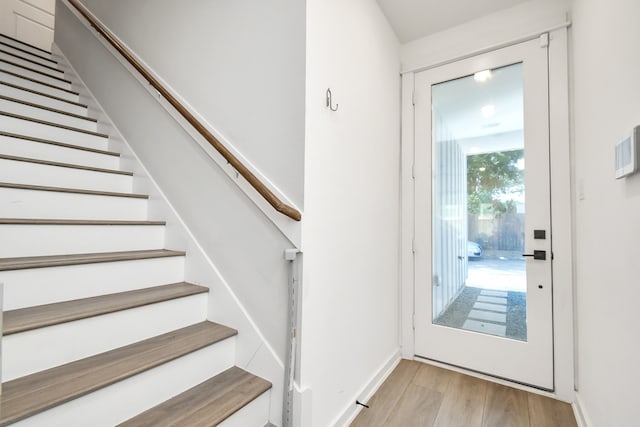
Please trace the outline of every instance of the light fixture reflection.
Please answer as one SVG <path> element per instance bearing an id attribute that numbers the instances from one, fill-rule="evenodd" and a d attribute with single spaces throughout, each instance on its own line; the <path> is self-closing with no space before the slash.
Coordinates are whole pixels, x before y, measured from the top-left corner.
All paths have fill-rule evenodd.
<path id="1" fill-rule="evenodd" d="M 490 70 L 484 70 L 478 72 L 474 74 L 474 80 L 477 82 L 484 82 L 492 78 L 492 71 Z"/>
<path id="2" fill-rule="evenodd" d="M 495 112 L 495 106 L 493 105 L 485 105 L 485 106 L 481 108 L 482 115 L 485 117 L 489 117 L 493 115 Z"/>

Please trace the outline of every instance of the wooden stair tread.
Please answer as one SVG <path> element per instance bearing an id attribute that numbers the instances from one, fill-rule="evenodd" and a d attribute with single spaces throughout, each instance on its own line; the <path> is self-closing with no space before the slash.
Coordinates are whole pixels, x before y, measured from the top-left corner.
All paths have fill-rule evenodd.
<path id="1" fill-rule="evenodd" d="M 72 90 L 60 87 L 40 80 L 25 76 L 20 74 L 5 70 L 0 69 L 0 73 L 3 73 L 9 75 L 38 84 L 48 87 L 75 95 L 79 96 L 79 93 Z"/>
<path id="2" fill-rule="evenodd" d="M 97 123 L 97 119 L 95 118 L 83 116 L 65 111 L 57 109 L 34 103 L 23 100 L 5 96 L 0 94 L 0 99 L 8 101 L 25 105 L 31 107 L 36 108 L 71 117 L 81 120 Z"/>
<path id="3" fill-rule="evenodd" d="M 162 403 L 119 425 L 119 427 L 152 427 L 174 426 L 207 427 L 217 425 L 232 415 L 251 401 L 271 388 L 271 383 L 237 367 L 233 367 L 218 375 Z"/>
<path id="4" fill-rule="evenodd" d="M 38 164 L 52 166 L 74 169 L 97 172 L 115 174 L 120 175 L 133 176 L 133 172 L 123 171 L 112 169 L 99 168 L 95 167 L 66 163 L 56 162 L 50 161 L 31 158 L 22 157 L 10 155 L 0 154 L 0 159 L 10 160 L 14 161 Z"/>
<path id="5" fill-rule="evenodd" d="M 7 39 L 11 40 L 22 45 L 39 51 L 43 53 L 51 55 L 53 53 L 51 52 L 46 50 L 28 43 L 17 39 L 2 33 L 0 33 L 0 36 Z"/>
<path id="6" fill-rule="evenodd" d="M 40 138 L 23 135 L 16 134 L 0 131 L 0 136 L 3 136 L 18 139 L 31 141 L 41 143 L 58 146 L 66 148 L 79 150 L 118 157 L 120 156 L 120 153 L 103 150 L 95 149 L 93 148 L 64 143 Z"/>
<path id="7" fill-rule="evenodd" d="M 4 426 L 84 395 L 208 346 L 238 333 L 233 329 L 210 322 L 203 322 L 90 357 L 3 383 L 0 405 L 0 425 Z"/>
<path id="8" fill-rule="evenodd" d="M 6 188 L 30 190 L 43 191 L 59 192 L 92 195 L 96 195 L 116 197 L 123 197 L 144 199 L 148 199 L 148 195 L 137 194 L 133 193 L 126 193 L 110 192 L 89 190 L 69 188 L 44 186 L 0 182 L 0 188 Z"/>
<path id="9" fill-rule="evenodd" d="M 31 59 L 20 56 L 1 48 L 0 49 L 0 53 L 11 56 L 30 63 L 49 69 L 49 70 L 57 72 L 63 75 L 64 75 L 64 71 L 51 66 L 40 63 Z"/>
<path id="10" fill-rule="evenodd" d="M 88 106 L 84 104 L 77 102 L 72 101 L 49 94 L 45 93 L 29 88 L 18 85 L 0 80 L 0 84 L 14 88 L 20 90 L 36 94 L 40 96 L 47 97 L 59 101 L 85 108 L 88 108 Z"/>
<path id="11" fill-rule="evenodd" d="M 30 55 L 39 59 L 44 60 L 50 62 L 57 65 L 57 61 L 45 57 L 28 51 L 24 49 L 19 48 L 10 44 L 0 41 L 0 45 L 13 49 L 25 54 Z"/>
<path id="12" fill-rule="evenodd" d="M 155 250 L 146 250 L 81 254 L 55 255 L 27 257 L 5 258 L 0 258 L 0 271 L 19 270 L 23 269 L 65 266 L 99 263 L 138 260 L 181 256 L 185 256 L 185 252 L 161 249 Z"/>
<path id="13" fill-rule="evenodd" d="M 67 219 L 48 219 L 26 218 L 0 218 L 0 225 L 88 225 L 93 226 L 97 225 L 112 226 L 140 226 L 138 225 L 162 226 L 166 225 L 166 221 L 132 220 L 89 220 Z"/>
<path id="14" fill-rule="evenodd" d="M 8 64 L 15 67 L 19 67 L 19 68 L 51 78 L 68 84 L 73 84 L 72 82 L 68 80 L 58 76 L 54 76 L 39 70 L 35 69 L 10 61 L 4 59 L 0 59 L 0 62 Z"/>
<path id="15" fill-rule="evenodd" d="M 208 288 L 187 283 L 177 283 L 118 293 L 55 303 L 13 310 L 5 311 L 3 321 L 3 336 L 25 331 L 115 312 L 179 298 L 208 292 Z"/>
<path id="16" fill-rule="evenodd" d="M 109 137 L 108 135 L 101 133 L 73 127 L 52 122 L 50 122 L 26 116 L 19 115 L 11 113 L 4 111 L 0 111 L 0 115 L 28 121 L 45 125 L 59 128 L 71 131 L 88 134 L 94 136 L 105 138 Z"/>

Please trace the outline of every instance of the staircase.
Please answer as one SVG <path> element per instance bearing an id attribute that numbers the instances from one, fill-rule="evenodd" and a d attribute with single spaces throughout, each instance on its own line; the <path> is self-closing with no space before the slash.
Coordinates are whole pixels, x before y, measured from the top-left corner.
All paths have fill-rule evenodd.
<path id="1" fill-rule="evenodd" d="M 166 223 L 148 220 L 148 195 L 132 193 L 134 174 L 120 169 L 120 154 L 111 150 L 109 135 L 99 133 L 97 120 L 88 116 L 88 106 L 80 103 L 78 92 L 61 66 L 63 59 L 0 34 L 0 283 L 4 283 L 3 308 L 1 426 L 215 426 L 264 426 L 269 420 L 270 383 L 234 366 L 236 330 L 207 320 L 208 288 L 183 281 L 186 252 L 164 248 Z"/>

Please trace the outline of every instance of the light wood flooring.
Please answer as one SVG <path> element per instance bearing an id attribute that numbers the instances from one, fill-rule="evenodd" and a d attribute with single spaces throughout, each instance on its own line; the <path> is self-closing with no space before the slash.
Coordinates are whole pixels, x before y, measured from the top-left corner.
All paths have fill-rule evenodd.
<path id="1" fill-rule="evenodd" d="M 388 426 L 393 427 L 537 427 L 577 427 L 571 406 L 566 403 L 535 394 L 505 386 L 419 362 L 403 360 L 375 394 L 367 403 L 371 408 L 363 408 L 351 426 L 356 427 Z"/>

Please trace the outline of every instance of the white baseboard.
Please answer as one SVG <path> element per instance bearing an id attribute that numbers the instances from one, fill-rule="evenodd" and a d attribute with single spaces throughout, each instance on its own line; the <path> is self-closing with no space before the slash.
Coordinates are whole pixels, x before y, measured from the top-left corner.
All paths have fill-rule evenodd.
<path id="1" fill-rule="evenodd" d="M 370 379 L 362 388 L 348 403 L 342 412 L 331 425 L 335 427 L 347 427 L 352 423 L 362 408 L 354 404 L 355 400 L 365 403 L 369 400 L 393 371 L 399 363 L 401 359 L 400 349 L 398 349 L 383 363 Z"/>
<path id="2" fill-rule="evenodd" d="M 577 391 L 575 395 L 575 400 L 572 404 L 572 408 L 575 416 L 578 427 L 591 427 L 592 425 L 584 409 L 584 405 L 580 395 Z"/>

